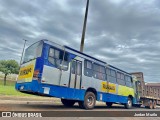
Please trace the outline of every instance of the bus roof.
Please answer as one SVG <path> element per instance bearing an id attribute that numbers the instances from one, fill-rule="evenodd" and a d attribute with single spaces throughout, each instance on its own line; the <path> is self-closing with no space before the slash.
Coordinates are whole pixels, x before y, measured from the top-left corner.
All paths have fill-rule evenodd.
<path id="1" fill-rule="evenodd" d="M 120 69 L 109 64 L 108 64 L 105 62 L 98 59 L 86 54 L 79 51 L 67 46 L 58 44 L 58 43 L 53 42 L 46 39 L 41 40 L 44 41 L 46 43 L 51 45 L 55 44 L 68 49 L 72 51 L 76 52 L 80 54 L 90 58 L 103 63 L 104 64 L 106 64 L 110 67 L 125 73 L 131 75 L 131 74 Z"/>
<path id="2" fill-rule="evenodd" d="M 67 46 L 63 46 L 66 48 L 78 53 L 90 58 L 103 63 L 105 64 L 107 63 L 98 59 L 88 55 L 79 51 Z"/>

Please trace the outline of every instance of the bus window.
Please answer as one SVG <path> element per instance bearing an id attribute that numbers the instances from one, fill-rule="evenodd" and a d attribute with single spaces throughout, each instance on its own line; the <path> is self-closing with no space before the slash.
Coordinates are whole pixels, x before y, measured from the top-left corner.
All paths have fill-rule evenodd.
<path id="1" fill-rule="evenodd" d="M 97 79 L 104 80 L 106 80 L 105 69 L 105 67 L 94 63 L 93 66 L 93 77 Z"/>
<path id="2" fill-rule="evenodd" d="M 132 83 L 131 78 L 130 76 L 125 76 L 125 80 L 127 88 L 128 87 L 132 87 Z"/>
<path id="3" fill-rule="evenodd" d="M 70 63 L 66 60 L 68 60 L 68 53 L 63 53 L 65 52 L 52 48 L 51 47 L 49 51 L 49 55 L 48 59 L 50 63 L 54 65 L 58 68 L 66 71 L 67 69 L 68 71 L 68 63 Z M 64 57 L 64 62 L 63 60 Z"/>
<path id="4" fill-rule="evenodd" d="M 43 41 L 39 41 L 41 42 L 38 42 L 32 45 L 25 50 L 24 59 L 23 57 L 23 62 L 21 63 L 25 63 L 30 61 L 39 57 L 41 57 L 43 45 Z"/>
<path id="5" fill-rule="evenodd" d="M 118 71 L 117 73 L 117 79 L 120 79 L 121 77 L 121 75 Z"/>
<path id="6" fill-rule="evenodd" d="M 54 57 L 54 49 L 50 49 L 49 55 L 50 57 Z"/>
<path id="7" fill-rule="evenodd" d="M 85 60 L 84 63 L 84 75 L 90 77 L 92 77 L 92 62 L 87 60 Z"/>
<path id="8" fill-rule="evenodd" d="M 117 72 L 117 80 L 118 84 L 123 85 L 125 85 L 124 74 L 119 72 Z"/>
<path id="9" fill-rule="evenodd" d="M 55 59 L 53 59 L 53 58 L 49 56 L 49 58 L 48 59 L 51 64 L 55 65 Z"/>
<path id="10" fill-rule="evenodd" d="M 108 76 L 109 82 L 114 83 L 116 83 L 116 71 L 111 69 L 109 69 L 110 73 Z"/>
<path id="11" fill-rule="evenodd" d="M 124 80 L 124 74 L 121 74 L 121 80 Z"/>
<path id="12" fill-rule="evenodd" d="M 56 50 L 54 50 L 55 54 L 54 53 L 54 58 L 55 58 L 59 59 L 60 57 L 60 51 Z"/>
<path id="13" fill-rule="evenodd" d="M 115 71 L 111 69 L 111 75 L 112 77 L 116 77 L 116 72 Z"/>

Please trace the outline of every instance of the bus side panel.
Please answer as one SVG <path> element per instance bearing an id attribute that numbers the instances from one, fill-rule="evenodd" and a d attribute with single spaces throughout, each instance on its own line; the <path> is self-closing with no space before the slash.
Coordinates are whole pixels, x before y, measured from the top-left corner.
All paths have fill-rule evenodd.
<path id="1" fill-rule="evenodd" d="M 134 90 L 135 89 L 131 88 L 125 86 L 119 85 L 118 88 L 118 93 L 119 97 L 118 98 L 120 102 L 122 98 L 123 99 L 125 99 L 121 101 L 126 101 L 125 104 L 127 102 L 129 94 L 130 95 L 133 97 L 133 104 L 135 102 L 134 97 Z M 123 96 L 124 96 L 124 97 L 123 98 Z"/>
<path id="2" fill-rule="evenodd" d="M 43 75 L 42 74 L 43 69 L 44 59 L 42 58 L 37 58 L 35 66 L 35 69 L 33 70 L 38 70 L 39 71 L 39 75 Z M 42 76 L 38 76 L 40 77 Z"/>
<path id="3" fill-rule="evenodd" d="M 98 92 L 97 96 L 97 100 L 100 101 L 107 102 L 120 103 L 126 103 L 127 102 L 127 98 L 129 97 L 123 96 L 122 96 L 115 94 L 108 93 Z"/>
<path id="4" fill-rule="evenodd" d="M 118 95 L 127 96 L 132 95 L 133 98 L 134 96 L 134 90 L 135 89 L 131 88 L 125 86 L 119 85 L 118 88 Z"/>
<path id="5" fill-rule="evenodd" d="M 16 83 L 15 88 L 16 90 L 28 92 L 37 93 L 39 90 L 39 84 L 37 80 L 33 80 L 30 82 Z"/>
<path id="6" fill-rule="evenodd" d="M 51 85 L 44 84 L 40 84 L 40 88 L 41 88 L 39 92 L 45 94 L 49 94 L 47 95 L 59 98 L 69 99 L 80 100 L 84 100 L 85 90 L 74 89 L 66 87 Z M 74 97 L 73 95 L 74 92 Z"/>
<path id="7" fill-rule="evenodd" d="M 107 84 L 107 81 L 98 80 L 92 77 L 88 77 L 83 75 L 82 85 L 85 89 L 90 88 L 95 88 L 97 92 L 97 100 L 99 101 L 108 102 L 112 102 L 127 103 L 128 97 L 130 95 L 132 95 L 134 98 L 134 92 L 133 88 L 130 88 L 125 86 L 117 85 L 113 83 L 109 83 Z M 108 89 L 104 88 L 104 85 L 109 85 Z M 114 91 L 113 89 L 114 87 Z"/>

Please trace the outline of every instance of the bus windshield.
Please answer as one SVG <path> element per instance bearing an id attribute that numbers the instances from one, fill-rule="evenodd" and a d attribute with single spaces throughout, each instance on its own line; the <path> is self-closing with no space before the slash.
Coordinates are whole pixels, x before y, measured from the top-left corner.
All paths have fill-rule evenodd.
<path id="1" fill-rule="evenodd" d="M 25 50 L 24 58 L 22 63 L 25 63 L 34 59 L 41 56 L 42 50 L 43 41 L 39 41 L 41 42 L 38 42 L 32 45 Z"/>

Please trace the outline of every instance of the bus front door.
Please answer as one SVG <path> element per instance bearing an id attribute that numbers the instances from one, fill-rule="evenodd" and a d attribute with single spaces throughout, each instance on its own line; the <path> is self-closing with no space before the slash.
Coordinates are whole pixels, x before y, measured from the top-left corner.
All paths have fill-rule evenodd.
<path id="1" fill-rule="evenodd" d="M 82 88 L 81 87 L 82 72 L 82 62 L 77 60 L 73 60 L 71 64 L 71 67 L 70 71 L 71 69 L 70 73 L 69 88 L 78 89 Z M 72 97 L 74 94 L 73 92 Z"/>

